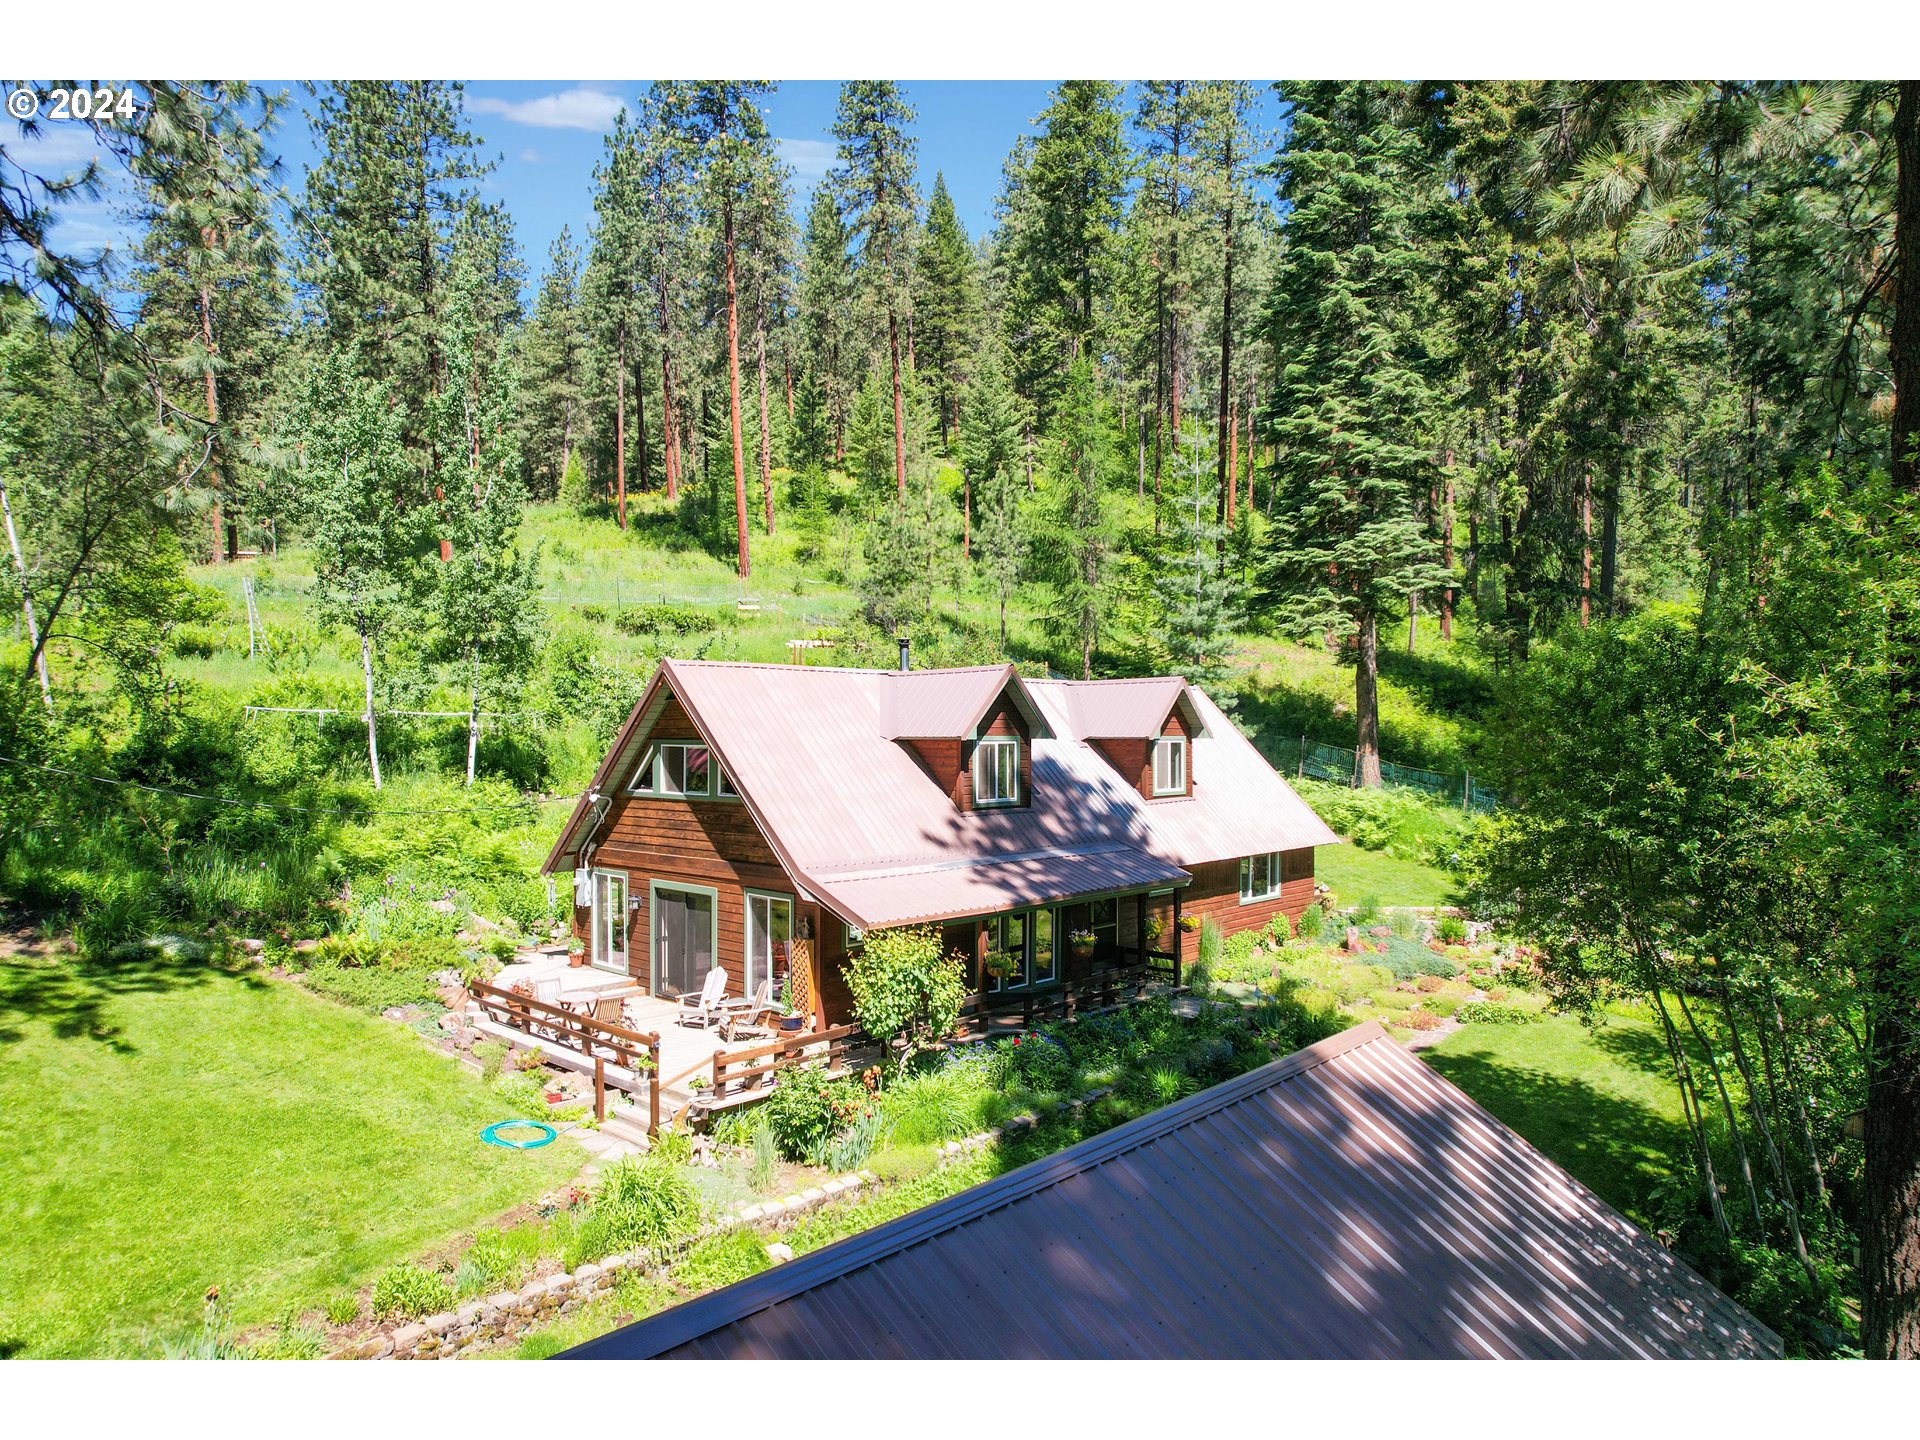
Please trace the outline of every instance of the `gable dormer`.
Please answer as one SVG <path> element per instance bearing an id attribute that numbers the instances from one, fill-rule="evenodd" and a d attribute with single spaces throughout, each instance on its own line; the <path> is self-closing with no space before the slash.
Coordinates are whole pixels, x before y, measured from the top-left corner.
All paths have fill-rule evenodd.
<path id="1" fill-rule="evenodd" d="M 1084 738 L 1132 788 L 1148 801 L 1190 798 L 1194 792 L 1195 740 L 1206 735 L 1204 725 L 1184 683 L 1176 679 L 1163 682 L 1106 681 L 1084 682 L 1075 690 L 1089 731 Z M 1086 693 L 1099 686 L 1115 687 L 1105 695 Z M 1124 726 L 1133 733 L 1101 735 L 1098 730 L 1121 730 Z M 1157 696 L 1148 686 L 1164 685 Z"/>
<path id="2" fill-rule="evenodd" d="M 1051 736 L 1043 717 L 1024 690 L 1011 666 L 979 670 L 905 672 L 897 677 L 895 741 L 909 751 L 929 778 L 962 811 L 1024 808 L 1032 804 L 1033 742 Z"/>

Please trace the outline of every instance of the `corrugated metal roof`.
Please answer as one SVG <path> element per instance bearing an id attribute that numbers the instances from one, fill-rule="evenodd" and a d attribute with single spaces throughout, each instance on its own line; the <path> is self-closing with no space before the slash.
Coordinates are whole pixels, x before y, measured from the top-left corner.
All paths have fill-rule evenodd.
<path id="1" fill-rule="evenodd" d="M 1133 738 L 1159 734 L 1163 723 L 1189 685 L 1181 677 L 1148 677 L 1135 679 L 1038 682 L 1065 699 L 1072 734 L 1083 739 Z"/>
<path id="2" fill-rule="evenodd" d="M 998 910 L 1155 887 L 1183 885 L 1191 878 L 1185 870 L 1131 847 L 1090 844 L 1069 852 L 1055 849 L 993 857 L 969 857 L 863 870 L 811 874 L 812 883 L 859 914 L 884 914 L 897 917 L 889 923 L 923 922 L 992 913 Z"/>
<path id="3" fill-rule="evenodd" d="M 979 914 L 1081 894 L 1079 867 L 1057 866 L 1059 889 L 1042 895 L 1049 868 L 1009 856 L 1138 854 L 1127 863 L 1150 884 L 1181 882 L 1185 865 L 1338 841 L 1206 697 L 1180 681 L 1156 682 L 1168 704 L 1149 724 L 1156 728 L 1183 689 L 1206 733 L 1194 742 L 1194 797 L 1149 802 L 1074 730 L 1063 685 L 1022 681 L 1009 667 L 919 672 L 666 660 L 594 780 L 603 792 L 624 783 L 668 684 L 717 751 L 758 824 L 797 879 L 852 923 L 872 928 L 937 915 Z M 1040 722 L 1033 745 L 1031 804 L 1002 810 L 961 811 L 898 739 L 902 695 L 911 727 L 953 726 L 932 716 L 944 705 L 970 728 L 1002 689 L 1010 689 Z M 549 870 L 572 865 L 588 808 L 583 800 L 548 858 Z M 901 879 L 862 884 L 831 879 L 854 872 L 895 871 Z M 1092 682 L 1134 687 L 1144 682 Z"/>
<path id="4" fill-rule="evenodd" d="M 884 734 L 889 738 L 957 738 L 968 734 L 1017 672 L 1011 665 L 894 672 L 884 686 L 887 698 L 889 722 Z"/>
<path id="5" fill-rule="evenodd" d="M 1370 1023 L 961 1194 L 576 1348 L 570 1358 L 1703 1358 L 1780 1356 L 1778 1337 Z"/>

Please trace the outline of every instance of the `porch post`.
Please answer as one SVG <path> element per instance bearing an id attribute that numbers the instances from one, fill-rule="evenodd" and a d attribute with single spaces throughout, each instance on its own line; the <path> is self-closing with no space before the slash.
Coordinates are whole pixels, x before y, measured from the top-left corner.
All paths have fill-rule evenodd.
<path id="1" fill-rule="evenodd" d="M 983 993 L 985 989 L 985 964 L 988 956 L 989 936 L 986 921 L 979 918 L 976 922 L 975 959 L 973 979 L 973 988 L 976 993 Z"/>
<path id="2" fill-rule="evenodd" d="M 1181 891 L 1177 889 L 1173 892 L 1172 913 L 1172 935 L 1173 985 L 1179 987 L 1183 953 L 1183 931 L 1180 924 L 1182 914 Z"/>
<path id="3" fill-rule="evenodd" d="M 1149 898 L 1148 892 L 1142 892 L 1135 898 L 1136 910 L 1136 949 L 1135 962 L 1137 966 L 1149 964 L 1147 952 L 1147 926 Z"/>

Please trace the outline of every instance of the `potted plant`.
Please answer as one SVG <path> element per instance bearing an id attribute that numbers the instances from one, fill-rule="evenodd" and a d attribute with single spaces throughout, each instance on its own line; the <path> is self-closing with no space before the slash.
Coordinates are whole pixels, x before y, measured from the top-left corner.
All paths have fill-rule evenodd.
<path id="1" fill-rule="evenodd" d="M 570 967 L 577 968 L 583 967 L 587 962 L 586 950 L 582 942 L 576 940 L 569 943 L 568 962 Z"/>
<path id="2" fill-rule="evenodd" d="M 987 957 L 982 967 L 988 975 L 999 980 L 1004 980 L 1010 976 L 1014 967 L 1014 958 L 1005 952 L 995 952 Z"/>
<path id="3" fill-rule="evenodd" d="M 1182 932 L 1189 934 L 1196 933 L 1200 928 L 1201 922 L 1199 916 L 1189 914 L 1181 916 L 1179 923 L 1179 927 Z"/>
<path id="4" fill-rule="evenodd" d="M 1069 950 L 1074 959 L 1084 962 L 1092 959 L 1094 954 L 1096 939 L 1094 932 L 1089 929 L 1078 929 L 1069 931 L 1068 940 Z"/>
<path id="5" fill-rule="evenodd" d="M 1156 914 L 1148 917 L 1145 928 L 1148 944 L 1158 944 L 1165 934 L 1167 927 L 1166 921 Z"/>
<path id="6" fill-rule="evenodd" d="M 802 1028 L 805 1017 L 795 1010 L 792 1002 L 791 979 L 783 980 L 780 996 L 780 1008 L 781 1012 L 778 1023 L 781 1030 L 794 1033 Z"/>

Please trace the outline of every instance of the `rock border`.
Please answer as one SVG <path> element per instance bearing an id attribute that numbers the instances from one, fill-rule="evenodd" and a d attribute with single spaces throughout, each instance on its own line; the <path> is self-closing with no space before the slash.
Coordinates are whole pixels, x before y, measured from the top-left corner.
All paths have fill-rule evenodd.
<path id="1" fill-rule="evenodd" d="M 571 1312 L 615 1284 L 623 1273 L 660 1268 L 656 1256 L 637 1251 L 614 1254 L 567 1271 L 531 1279 L 519 1288 L 466 1302 L 454 1309 L 380 1329 L 328 1355 L 327 1359 L 448 1359 L 479 1343 L 507 1337 L 532 1325 Z M 744 1226 L 773 1225 L 877 1183 L 872 1171 L 849 1172 L 780 1199 L 733 1207 L 690 1236 L 689 1244 Z M 785 1246 L 768 1246 L 777 1264 L 792 1256 L 775 1254 Z"/>

